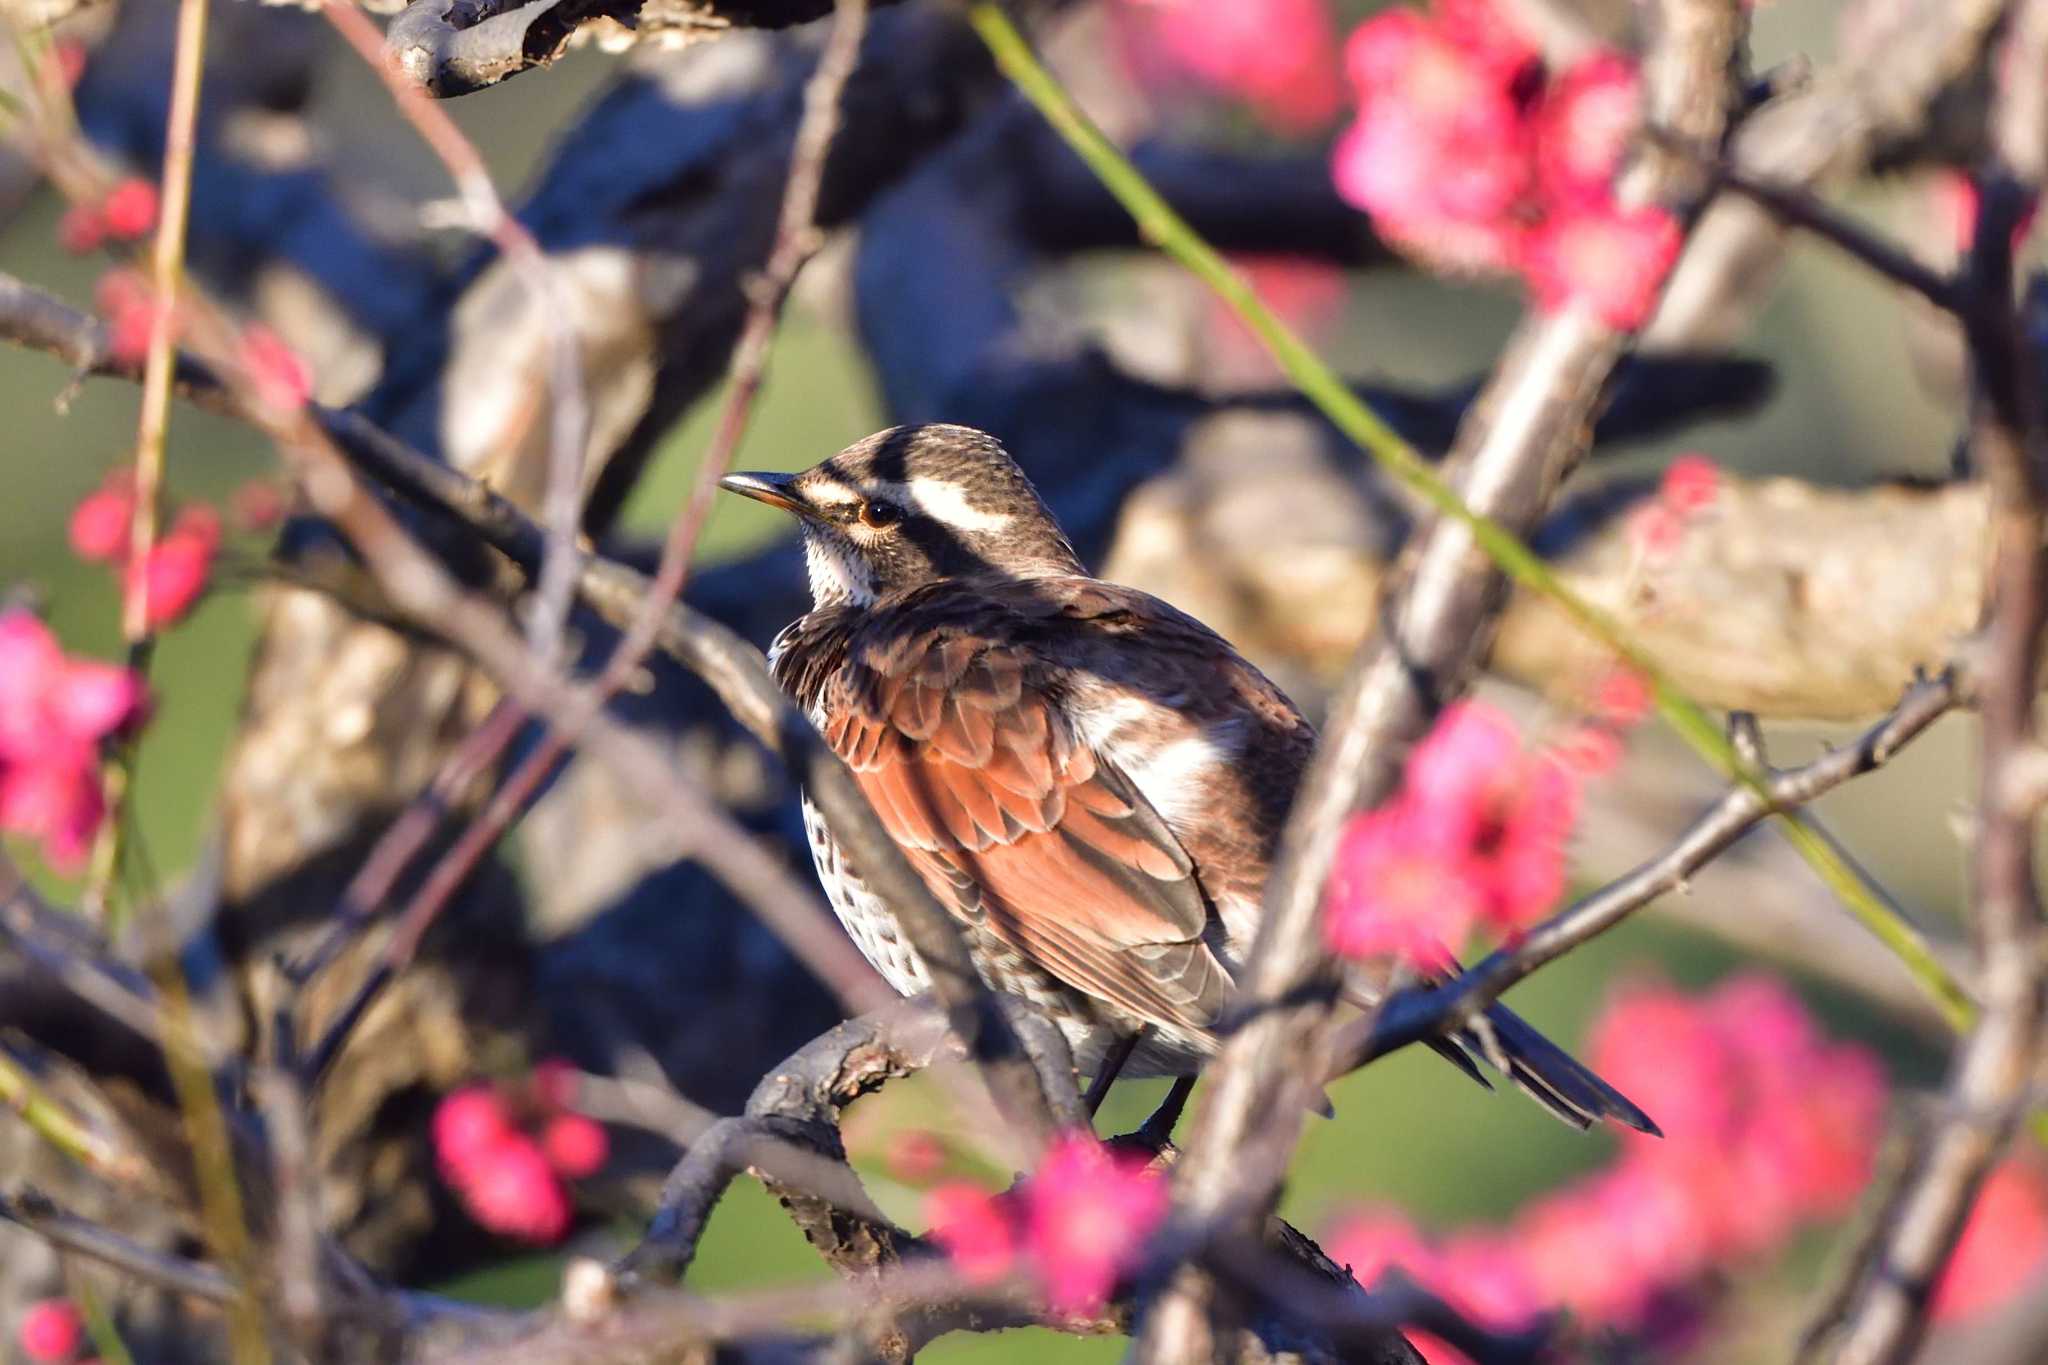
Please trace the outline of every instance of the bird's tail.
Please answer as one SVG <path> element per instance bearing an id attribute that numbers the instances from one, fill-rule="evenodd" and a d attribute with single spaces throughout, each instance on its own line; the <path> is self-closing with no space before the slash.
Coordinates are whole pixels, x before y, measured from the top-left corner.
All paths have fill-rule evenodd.
<path id="1" fill-rule="evenodd" d="M 1482 1023 L 1457 1035 L 1455 1040 L 1437 1039 L 1431 1046 L 1482 1085 L 1488 1084 L 1473 1061 L 1474 1056 L 1485 1058 L 1554 1115 L 1580 1129 L 1588 1128 L 1605 1116 L 1638 1131 L 1661 1136 L 1660 1128 L 1640 1107 L 1505 1006 L 1495 1002 L 1485 1010 Z"/>

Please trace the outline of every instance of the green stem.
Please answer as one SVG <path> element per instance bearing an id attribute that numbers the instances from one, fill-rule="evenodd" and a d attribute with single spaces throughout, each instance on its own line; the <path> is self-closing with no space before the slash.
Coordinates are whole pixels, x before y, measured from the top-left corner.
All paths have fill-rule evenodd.
<path id="1" fill-rule="evenodd" d="M 1250 285 L 1172 209 L 1121 151 L 1089 120 L 1037 58 L 999 4 L 985 0 L 970 7 L 970 21 L 1006 75 L 1130 213 L 1142 235 L 1208 285 L 1264 344 L 1291 382 L 1345 435 L 1442 515 L 1468 528 L 1477 544 L 1511 580 L 1544 597 L 1651 684 L 1658 712 L 1679 735 L 1718 770 L 1765 796 L 1765 774 L 1740 755 L 1713 717 L 1684 694 L 1610 616 L 1569 588 L 1517 535 L 1493 519 L 1475 512 L 1419 453 L 1361 400 L 1305 342 L 1262 302 Z M 1940 963 L 1916 928 L 1897 916 L 1795 810 L 1778 810 L 1789 841 L 1844 903 L 1899 958 L 1954 1027 L 1964 1028 L 1976 1012 L 1969 994 Z"/>
<path id="2" fill-rule="evenodd" d="M 136 1179 L 140 1173 L 136 1161 L 85 1125 L 63 1106 L 49 1096 L 12 1056 L 0 1052 L 0 1107 L 13 1109 L 34 1132 L 78 1164 L 120 1184 Z"/>

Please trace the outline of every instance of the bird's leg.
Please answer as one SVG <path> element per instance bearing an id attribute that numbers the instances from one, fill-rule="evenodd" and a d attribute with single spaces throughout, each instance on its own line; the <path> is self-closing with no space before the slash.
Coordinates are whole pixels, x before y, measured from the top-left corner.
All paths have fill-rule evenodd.
<path id="1" fill-rule="evenodd" d="M 1138 1138 L 1156 1151 L 1163 1149 L 1170 1141 L 1195 1086 L 1196 1078 L 1192 1076 L 1176 1078 L 1161 1104 L 1138 1130 Z"/>
<path id="2" fill-rule="evenodd" d="M 1083 1099 L 1083 1105 L 1088 1115 L 1093 1118 L 1116 1078 L 1133 1053 L 1144 1031 L 1143 1026 L 1111 1046 L 1105 1053 L 1103 1060 Z"/>

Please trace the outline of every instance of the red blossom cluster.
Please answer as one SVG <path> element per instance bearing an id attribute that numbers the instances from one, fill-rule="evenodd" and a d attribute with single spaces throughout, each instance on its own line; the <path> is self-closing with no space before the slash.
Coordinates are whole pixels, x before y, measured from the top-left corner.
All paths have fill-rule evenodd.
<path id="1" fill-rule="evenodd" d="M 251 397 L 274 414 L 289 415 L 305 407 L 312 395 L 312 378 L 302 358 L 274 331 L 262 323 L 251 323 L 242 329 L 234 344 L 233 361 Z M 140 363 L 147 355 L 152 330 L 162 309 L 153 283 L 138 270 L 118 267 L 103 274 L 95 288 L 95 306 L 109 324 L 109 349 L 114 359 L 130 364 Z M 182 309 L 171 321 L 174 342 L 183 328 Z"/>
<path id="2" fill-rule="evenodd" d="M 1520 273 L 1541 308 L 1583 304 L 1611 328 L 1634 329 L 1647 321 L 1681 243 L 1681 230 L 1671 214 L 1655 206 L 1623 208 L 1611 185 L 1639 119 L 1639 80 L 1633 63 L 1615 52 L 1598 52 L 1561 73 L 1548 72 L 1535 45 L 1487 0 L 1436 0 L 1430 11 L 1396 8 L 1375 15 L 1354 32 L 1347 45 L 1347 69 L 1358 100 L 1358 116 L 1335 148 L 1333 171 L 1340 194 L 1369 213 L 1384 239 L 1440 270 L 1470 273 Z"/>
<path id="3" fill-rule="evenodd" d="M 70 1299 L 48 1299 L 31 1304 L 24 1312 L 17 1328 L 17 1341 L 23 1355 L 36 1365 L 61 1365 L 65 1362 L 75 1362 L 79 1365 L 98 1365 L 97 1358 L 82 1361 L 78 1355 L 85 1345 L 85 1322 L 79 1308 Z"/>
<path id="4" fill-rule="evenodd" d="M 312 382 L 304 362 L 284 340 L 263 323 L 251 323 L 242 330 L 236 359 L 257 402 L 277 413 L 293 413 L 304 407 L 311 397 Z"/>
<path id="5" fill-rule="evenodd" d="M 114 359 L 130 364 L 139 363 L 147 354 L 152 330 L 161 307 L 153 283 L 139 271 L 125 267 L 106 271 L 95 287 L 95 306 L 109 324 L 109 349 Z M 177 319 L 174 318 L 173 331 L 175 336 Z"/>
<path id="6" fill-rule="evenodd" d="M 1134 1266 L 1147 1238 L 1165 1217 L 1169 1196 L 1165 1181 L 1137 1155 L 1114 1151 L 1086 1132 L 1063 1134 L 1049 1148 L 1034 1174 L 1008 1194 L 994 1195 L 970 1184 L 950 1183 L 930 1191 L 925 1205 L 932 1236 L 968 1283 L 982 1285 L 998 1281 L 1022 1264 L 1034 1276 L 1054 1314 L 1077 1317 L 1095 1313 L 1107 1302 L 1119 1278 Z"/>
<path id="7" fill-rule="evenodd" d="M 575 1072 L 565 1063 L 550 1061 L 539 1064 L 524 1086 L 507 1087 L 482 1082 L 458 1089 L 442 1099 L 432 1122 L 432 1138 L 441 1175 L 479 1225 L 507 1237 L 538 1245 L 551 1245 L 567 1234 L 572 1209 L 564 1182 L 588 1178 L 602 1169 L 609 1158 L 609 1137 L 601 1125 L 570 1107 L 575 1097 Z"/>
<path id="8" fill-rule="evenodd" d="M 2037 1168 L 2014 1161 L 1996 1168 L 1982 1188 L 1962 1235 L 1935 1289 L 1931 1312 L 1936 1322 L 1960 1320 L 2003 1305 L 2038 1282 L 2048 1268 L 2048 1181 Z"/>
<path id="9" fill-rule="evenodd" d="M 1555 751 L 1526 748 L 1510 717 L 1488 704 L 1468 700 L 1449 707 L 1409 759 L 1403 788 L 1390 802 L 1353 819 L 1344 833 L 1331 875 L 1323 926 L 1331 950 L 1357 960 L 1395 958 L 1427 971 L 1444 970 L 1477 925 L 1508 939 L 1554 903 L 1565 885 L 1565 844 L 1576 822 L 1579 800 L 1577 777 Z"/>
<path id="10" fill-rule="evenodd" d="M 1747 973 L 1696 999 L 1661 984 L 1639 984 L 1621 991 L 1595 1026 L 1592 1065 L 1660 1118 L 1666 1138 L 1628 1133 L 1613 1165 L 1533 1203 L 1506 1227 L 1474 1228 L 1432 1243 L 1397 1213 L 1378 1211 L 1346 1219 L 1325 1244 L 1366 1285 L 1393 1264 L 1476 1320 L 1507 1331 L 1526 1326 L 1541 1313 L 1564 1308 L 1584 1327 L 1672 1344 L 1672 1338 L 1695 1328 L 1710 1271 L 1779 1253 L 1805 1224 L 1843 1216 L 1867 1186 L 1886 1104 L 1887 1084 L 1874 1054 L 1859 1045 L 1829 1041 L 1794 994 L 1772 977 Z M 1435 1365 L 1464 1359 L 1442 1342 L 1417 1344 Z"/>
<path id="11" fill-rule="evenodd" d="M 1113 12 L 1125 32 L 1132 68 L 1142 82 L 1162 65 L 1241 100 L 1271 127 L 1286 133 L 1310 132 L 1331 122 L 1341 105 L 1341 85 L 1334 61 L 1335 33 L 1324 0 L 1235 0 L 1221 4 L 1208 0 L 1125 0 Z"/>
<path id="12" fill-rule="evenodd" d="M 132 241 L 147 235 L 155 226 L 158 214 L 157 188 L 148 180 L 132 177 L 122 181 L 97 204 L 75 204 L 61 217 L 57 230 L 58 240 L 63 249 L 74 254 L 83 254 L 95 250 L 107 241 Z"/>
<path id="13" fill-rule="evenodd" d="M 1967 174 L 1956 170 L 1937 173 L 1933 182 L 1933 195 L 1939 219 L 1946 227 L 1950 242 L 1957 256 L 1969 251 L 1974 242 L 1981 199 L 1977 183 Z M 2031 232 L 2039 209 L 2039 199 L 2028 204 L 2013 225 L 2010 244 L 2016 252 Z"/>
<path id="14" fill-rule="evenodd" d="M 207 585 L 221 536 L 220 516 L 208 504 L 192 504 L 181 509 L 171 527 L 139 559 L 132 554 L 131 535 L 137 505 L 132 473 L 125 467 L 112 471 L 99 487 L 75 507 L 68 527 L 72 550 L 82 559 L 110 564 L 121 574 L 125 595 L 131 600 L 141 597 L 145 624 L 157 630 L 182 618 L 196 602 Z"/>
<path id="15" fill-rule="evenodd" d="M 137 722 L 145 707 L 146 695 L 141 679 L 127 669 L 95 661 L 68 658 L 49 629 L 25 609 L 0 613 L 0 829 L 38 840 L 52 866 L 75 871 L 107 811 L 100 775 L 102 742 Z"/>
<path id="16" fill-rule="evenodd" d="M 1672 461 L 1662 477 L 1656 497 L 1635 508 L 1625 528 L 1628 541 L 1646 561 L 1667 561 L 1676 551 L 1688 527 L 1709 511 L 1720 497 L 1722 477 L 1718 466 L 1704 454 L 1685 454 Z"/>
<path id="17" fill-rule="evenodd" d="M 1338 267 L 1304 258 L 1273 255 L 1245 255 L 1232 258 L 1233 267 L 1268 309 L 1311 340 L 1338 320 L 1349 296 L 1345 273 Z M 1260 376 L 1278 372 L 1265 344 L 1227 303 L 1212 293 L 1205 300 L 1206 320 L 1203 333 L 1216 343 L 1218 358 L 1234 371 Z"/>
<path id="18" fill-rule="evenodd" d="M 237 529 L 246 532 L 267 531 L 277 526 L 283 519 L 287 509 L 286 497 L 283 489 L 272 479 L 252 478 L 239 485 L 229 497 L 229 509 L 232 520 Z"/>

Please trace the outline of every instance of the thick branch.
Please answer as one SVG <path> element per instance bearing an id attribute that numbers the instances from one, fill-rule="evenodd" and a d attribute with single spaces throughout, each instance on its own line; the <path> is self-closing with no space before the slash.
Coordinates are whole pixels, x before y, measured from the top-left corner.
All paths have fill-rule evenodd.
<path id="1" fill-rule="evenodd" d="M 714 38 L 740 28 L 782 28 L 809 22 L 832 12 L 832 0 L 604 0 L 426 0 L 414 0 L 389 26 L 385 42 L 389 60 L 411 80 L 441 99 L 472 93 L 551 62 L 565 51 L 583 25 L 609 20 L 608 32 L 620 35 L 680 37 L 686 40 Z"/>
<path id="2" fill-rule="evenodd" d="M 1323 1075 L 1332 972 L 1319 929 L 1323 886 L 1344 819 L 1392 793 L 1408 747 L 1423 736 L 1439 709 L 1468 684 L 1506 599 L 1505 579 L 1462 523 L 1443 521 L 1422 532 L 1382 623 L 1380 639 L 1360 660 L 1333 707 L 1327 729 L 1298 795 L 1264 899 L 1264 914 L 1239 991 L 1256 1013 L 1227 1043 L 1213 1069 L 1208 1102 L 1200 1112 L 1176 1186 L 1184 1206 L 1193 1216 L 1216 1216 L 1233 1207 L 1265 1212 L 1287 1167 L 1314 1078 Z M 1466 505 L 1523 536 L 1536 525 L 1565 473 L 1585 454 L 1586 436 L 1603 387 L 1628 341 L 1580 308 L 1525 320 L 1461 431 L 1450 462 Z M 1656 8 L 1645 101 L 1653 119 L 1687 144 L 1713 145 L 1726 114 L 1729 69 L 1741 28 L 1735 6 L 1710 0 L 1670 0 Z M 1141 1360 L 1191 1362 L 1217 1356 L 1218 1288 L 1185 1270 L 1147 1319 L 1138 1344 Z M 1623 191 L 1638 203 L 1683 193 L 1691 170 L 1680 162 L 1637 167 Z"/>

